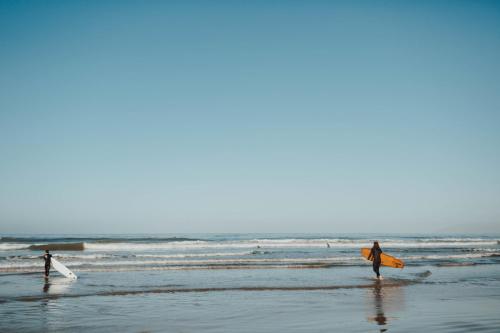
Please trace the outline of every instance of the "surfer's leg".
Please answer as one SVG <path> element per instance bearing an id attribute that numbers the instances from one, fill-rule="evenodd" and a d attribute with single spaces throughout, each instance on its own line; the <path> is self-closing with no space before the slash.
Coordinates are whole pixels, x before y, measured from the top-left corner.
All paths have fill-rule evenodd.
<path id="1" fill-rule="evenodd" d="M 380 273 L 379 271 L 380 265 L 379 263 L 375 263 L 374 261 L 373 268 L 373 269 L 376 274 L 378 279 L 380 277 Z"/>
<path id="2" fill-rule="evenodd" d="M 51 266 L 47 265 L 45 267 L 45 276 L 49 277 L 47 276 L 49 276 L 50 267 Z"/>

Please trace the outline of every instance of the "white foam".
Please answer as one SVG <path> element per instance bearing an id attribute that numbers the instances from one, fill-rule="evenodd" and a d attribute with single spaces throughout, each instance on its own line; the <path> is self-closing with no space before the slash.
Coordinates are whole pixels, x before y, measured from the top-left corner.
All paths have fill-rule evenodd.
<path id="1" fill-rule="evenodd" d="M 69 267 L 86 266 L 86 267 L 95 266 L 127 266 L 168 265 L 214 265 L 221 264 L 234 265 L 241 264 L 280 263 L 324 263 L 356 261 L 361 261 L 364 259 L 360 257 L 324 257 L 322 258 L 249 258 L 227 259 L 212 259 L 190 260 L 111 260 L 105 260 L 88 262 L 86 261 L 65 261 L 64 264 Z M 0 263 L 0 268 L 26 268 L 30 267 L 42 269 L 42 265 L 38 262 L 35 262 L 31 260 L 26 260 L 22 262 L 16 261 Z"/>
<path id="2" fill-rule="evenodd" d="M 96 251 L 148 251 L 159 250 L 182 249 L 186 250 L 193 249 L 254 249 L 258 247 L 263 248 L 326 248 L 328 243 L 331 248 L 350 248 L 371 247 L 373 242 L 365 240 L 329 239 L 253 239 L 255 240 L 231 241 L 191 241 L 169 242 L 143 243 L 133 243 L 129 242 L 117 243 L 85 243 L 85 249 Z M 440 239 L 412 240 L 413 241 L 397 240 L 378 241 L 382 247 L 391 248 L 414 248 L 423 247 L 427 248 L 438 247 L 468 247 L 497 245 L 496 240 L 464 238 L 465 239 L 445 238 Z"/>
<path id="3" fill-rule="evenodd" d="M 0 251 L 19 250 L 23 249 L 27 249 L 29 246 L 28 244 L 18 243 L 0 243 Z"/>
<path id="4" fill-rule="evenodd" d="M 90 254 L 83 254 L 63 253 L 54 253 L 53 256 L 57 258 L 70 259 L 76 258 L 79 259 L 86 259 L 91 260 L 107 258 L 111 258 L 115 257 L 114 255 L 104 254 L 96 254 L 98 253 Z"/>
<path id="5" fill-rule="evenodd" d="M 402 259 L 411 260 L 436 260 L 457 259 L 470 259 L 486 257 L 485 258 L 496 254 L 500 255 L 500 253 L 490 253 L 486 254 L 482 253 L 475 253 L 473 254 L 455 254 L 433 255 L 417 255 L 411 256 L 401 257 Z"/>
<path id="6" fill-rule="evenodd" d="M 244 251 L 246 252 L 225 252 L 203 253 L 191 253 L 169 254 L 137 254 L 133 257 L 142 258 L 185 258 L 208 257 L 218 257 L 239 256 L 252 255 L 252 252 Z"/>

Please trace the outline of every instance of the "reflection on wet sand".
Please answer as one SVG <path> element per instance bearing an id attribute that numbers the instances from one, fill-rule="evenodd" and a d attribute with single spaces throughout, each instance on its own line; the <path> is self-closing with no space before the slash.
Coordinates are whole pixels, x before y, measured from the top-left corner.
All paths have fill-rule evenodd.
<path id="1" fill-rule="evenodd" d="M 38 331 L 49 332 L 54 331 L 53 326 L 59 324 L 60 310 L 60 306 L 58 300 L 59 297 L 69 294 L 72 287 L 75 283 L 75 280 L 57 276 L 55 277 L 44 277 L 42 288 L 42 293 L 39 297 L 41 314 L 40 319 L 36 322 L 41 326 Z"/>
<path id="2" fill-rule="evenodd" d="M 64 295 L 68 293 L 72 286 L 74 282 L 74 280 L 69 279 L 62 277 L 56 277 L 52 278 L 45 278 L 43 288 L 43 293 L 49 295 Z M 44 299 L 47 296 L 43 296 Z"/>
<path id="3" fill-rule="evenodd" d="M 386 325 L 387 321 L 387 319 L 384 312 L 383 303 L 382 287 L 380 283 L 380 281 L 379 281 L 375 283 L 373 291 L 374 296 L 375 310 L 376 315 L 374 318 L 378 325 Z"/>
<path id="4" fill-rule="evenodd" d="M 367 290 L 366 297 L 366 301 L 367 311 L 369 314 L 368 320 L 374 322 L 380 326 L 386 326 L 389 322 L 390 319 L 395 319 L 394 314 L 404 308 L 405 299 L 404 296 L 404 290 L 403 286 L 394 285 L 394 284 L 384 286 L 384 281 L 376 280 L 373 285 L 372 289 Z M 380 329 L 380 332 L 384 332 L 389 329 L 385 327 Z"/>
<path id="5" fill-rule="evenodd" d="M 48 278 L 45 278 L 45 282 L 43 287 L 43 291 L 44 293 L 48 293 L 51 285 Z"/>
<path id="6" fill-rule="evenodd" d="M 51 300 L 47 299 L 42 299 L 40 303 L 40 307 L 43 315 L 40 316 L 40 318 L 39 322 L 43 330 L 49 330 L 49 309 Z M 49 279 L 48 277 L 44 277 L 44 282 L 42 290 L 44 294 L 48 294 L 50 289 L 51 284 Z"/>

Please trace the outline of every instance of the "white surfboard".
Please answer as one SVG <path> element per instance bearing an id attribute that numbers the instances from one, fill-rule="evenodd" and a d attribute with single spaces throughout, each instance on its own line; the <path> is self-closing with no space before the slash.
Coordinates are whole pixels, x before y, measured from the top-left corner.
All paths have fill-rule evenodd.
<path id="1" fill-rule="evenodd" d="M 70 270 L 64 265 L 52 257 L 51 260 L 52 267 L 57 270 L 57 271 L 63 275 L 68 278 L 75 279 L 77 279 L 77 276 Z"/>

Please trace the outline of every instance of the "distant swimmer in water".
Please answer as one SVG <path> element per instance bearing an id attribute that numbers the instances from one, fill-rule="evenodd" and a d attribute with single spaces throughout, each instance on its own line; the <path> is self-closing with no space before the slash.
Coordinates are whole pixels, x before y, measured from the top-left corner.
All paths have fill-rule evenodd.
<path id="1" fill-rule="evenodd" d="M 52 255 L 49 252 L 49 250 L 45 250 L 45 253 L 43 257 L 45 262 L 45 277 L 48 277 L 50 272 L 51 260 Z"/>
<path id="2" fill-rule="evenodd" d="M 379 270 L 380 269 L 381 261 L 381 257 L 382 251 L 377 241 L 375 241 L 369 255 L 368 260 L 372 260 L 373 258 L 373 270 L 376 274 L 378 279 L 380 279 L 381 278 Z"/>
<path id="3" fill-rule="evenodd" d="M 330 245 L 327 241 L 326 246 L 327 244 L 327 248 L 330 248 Z"/>

